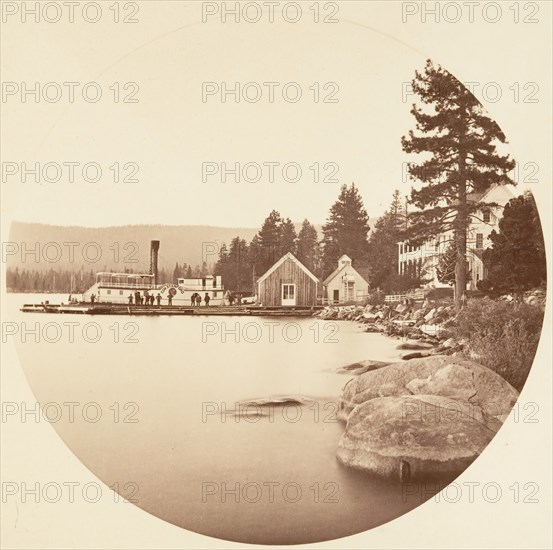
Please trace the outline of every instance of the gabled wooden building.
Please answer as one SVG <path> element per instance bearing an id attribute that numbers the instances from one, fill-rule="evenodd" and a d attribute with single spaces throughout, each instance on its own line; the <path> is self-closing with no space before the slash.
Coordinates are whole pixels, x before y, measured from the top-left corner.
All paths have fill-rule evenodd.
<path id="1" fill-rule="evenodd" d="M 337 268 L 323 281 L 324 295 L 329 304 L 335 304 L 347 302 L 363 302 L 367 297 L 369 290 L 369 283 L 352 265 L 352 259 L 346 255 L 339 258 Z"/>
<path id="2" fill-rule="evenodd" d="M 257 300 L 260 305 L 267 306 L 312 306 L 317 305 L 317 290 L 319 281 L 293 254 L 287 253 L 259 278 L 257 282 Z"/>

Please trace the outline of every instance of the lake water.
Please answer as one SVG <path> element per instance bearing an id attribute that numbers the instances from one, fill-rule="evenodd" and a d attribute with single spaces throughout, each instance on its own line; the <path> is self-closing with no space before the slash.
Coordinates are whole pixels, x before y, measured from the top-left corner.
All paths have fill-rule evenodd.
<path id="1" fill-rule="evenodd" d="M 344 425 L 335 418 L 341 388 L 352 376 L 334 373 L 335 368 L 364 359 L 398 360 L 397 340 L 365 332 L 354 322 L 328 322 L 311 318 L 197 317 L 136 317 L 24 314 L 17 310 L 24 303 L 61 302 L 68 296 L 8 295 L 13 320 L 39 330 L 38 342 L 31 334 L 24 345 L 19 335 L 14 336 L 23 367 L 38 403 L 54 403 L 45 409 L 59 435 L 81 461 L 100 479 L 141 508 L 162 519 L 189 530 L 224 539 L 250 543 L 285 544 L 322 541 L 361 532 L 395 518 L 420 504 L 420 500 L 403 498 L 401 485 L 341 466 L 334 457 Z M 291 397 L 305 402 L 262 407 L 250 406 L 235 415 L 236 402 Z M 76 403 L 72 422 L 68 402 Z"/>

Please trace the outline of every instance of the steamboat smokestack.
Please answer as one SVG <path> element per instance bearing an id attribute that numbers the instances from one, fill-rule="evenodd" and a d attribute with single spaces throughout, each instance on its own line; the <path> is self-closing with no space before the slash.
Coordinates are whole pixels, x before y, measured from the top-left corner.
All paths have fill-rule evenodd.
<path id="1" fill-rule="evenodd" d="M 154 285 L 158 283 L 158 253 L 160 245 L 160 240 L 151 240 L 150 257 L 150 274 L 154 276 Z"/>

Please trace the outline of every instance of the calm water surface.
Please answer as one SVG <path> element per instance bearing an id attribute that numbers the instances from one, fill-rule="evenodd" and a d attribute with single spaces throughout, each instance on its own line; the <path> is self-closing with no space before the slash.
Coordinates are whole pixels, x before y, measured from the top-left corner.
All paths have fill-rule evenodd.
<path id="1" fill-rule="evenodd" d="M 38 403 L 78 403 L 73 423 L 69 419 L 68 408 L 63 406 L 63 416 L 53 426 L 78 458 L 108 486 L 117 483 L 122 496 L 134 499 L 137 506 L 175 525 L 211 536 L 242 542 L 276 544 L 316 542 L 358 533 L 395 518 L 420 504 L 420 500 L 403 498 L 401 485 L 346 468 L 337 463 L 335 453 L 344 427 L 335 417 L 341 387 L 352 377 L 335 373 L 333 369 L 363 359 L 396 360 L 398 340 L 364 332 L 355 322 L 326 322 L 311 318 L 195 317 L 135 317 L 23 314 L 17 310 L 24 303 L 37 303 L 45 299 L 57 304 L 68 296 L 9 295 L 13 316 L 30 327 L 52 323 L 45 336 L 52 341 L 61 333 L 59 343 L 48 343 L 42 336 L 37 344 L 31 335 L 26 344 L 17 339 L 22 364 Z M 305 399 L 305 403 L 249 408 L 242 415 L 233 414 L 238 402 L 284 396 Z M 74 323 L 74 342 L 69 342 L 69 323 Z M 88 420 L 82 416 L 85 403 L 97 403 L 86 409 Z M 272 343 L 268 323 L 274 323 Z M 122 342 L 126 337 L 139 342 Z M 102 416 L 93 423 L 98 410 Z"/>

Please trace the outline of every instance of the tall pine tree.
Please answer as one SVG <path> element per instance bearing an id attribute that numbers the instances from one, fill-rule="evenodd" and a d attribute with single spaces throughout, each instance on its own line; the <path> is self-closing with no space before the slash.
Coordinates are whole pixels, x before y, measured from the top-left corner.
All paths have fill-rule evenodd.
<path id="1" fill-rule="evenodd" d="M 423 74 L 417 71 L 412 84 L 414 92 L 419 96 L 425 108 L 413 106 L 411 112 L 415 118 L 417 134 L 411 130 L 408 136 L 402 138 L 403 150 L 408 153 L 421 154 L 429 158 L 421 163 L 408 165 L 411 178 L 423 183 L 422 188 L 412 190 L 410 200 L 420 211 L 411 214 L 411 230 L 413 239 L 422 241 L 432 236 L 452 230 L 457 254 L 455 273 L 455 300 L 457 308 L 461 308 L 466 287 L 467 232 L 473 213 L 486 207 L 482 202 L 466 198 L 471 193 L 480 194 L 494 184 L 515 184 L 508 174 L 515 166 L 514 160 L 497 152 L 497 144 L 506 142 L 506 138 L 497 124 L 486 115 L 483 107 L 466 87 L 447 71 L 428 60 Z"/>
<path id="2" fill-rule="evenodd" d="M 282 221 L 280 228 L 279 256 L 285 255 L 286 253 L 290 252 L 296 256 L 296 246 L 297 236 L 294 224 L 288 217 L 286 220 Z"/>
<path id="3" fill-rule="evenodd" d="M 369 219 L 357 187 L 352 183 L 350 187 L 343 185 L 337 200 L 332 206 L 326 223 L 323 227 L 323 238 L 322 263 L 323 277 L 329 274 L 337 267 L 337 261 L 343 254 L 347 254 L 357 264 L 364 262 L 367 258 L 368 246 L 367 236 L 370 229 L 368 221 Z"/>
<path id="4" fill-rule="evenodd" d="M 369 243 L 370 282 L 372 288 L 380 288 L 387 291 L 390 283 L 393 278 L 394 282 L 398 271 L 398 243 L 401 239 L 405 223 L 405 209 L 403 205 L 399 191 L 395 190 L 393 195 L 392 202 L 388 210 L 378 219 L 370 236 Z"/>
<path id="5" fill-rule="evenodd" d="M 250 288 L 251 284 L 250 267 L 248 256 L 248 247 L 247 242 L 239 237 L 236 237 L 231 241 L 228 256 L 229 257 L 230 269 L 227 275 L 228 284 L 227 288 L 233 289 L 238 291 Z"/>
<path id="6" fill-rule="evenodd" d="M 255 266 L 255 270 L 258 275 L 262 274 L 277 261 L 280 257 L 281 229 L 282 219 L 279 213 L 274 209 L 263 222 L 261 229 L 257 235 L 256 247 L 257 255 Z"/>
<path id="7" fill-rule="evenodd" d="M 314 273 L 318 271 L 319 255 L 319 247 L 317 230 L 306 218 L 302 224 L 298 237 L 297 244 L 297 257 L 308 269 Z"/>

